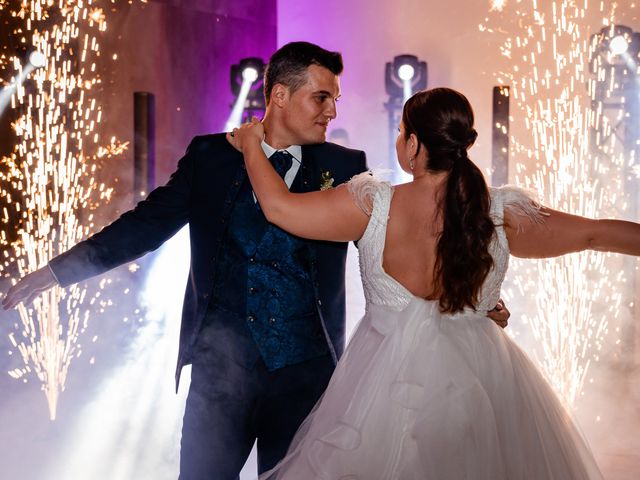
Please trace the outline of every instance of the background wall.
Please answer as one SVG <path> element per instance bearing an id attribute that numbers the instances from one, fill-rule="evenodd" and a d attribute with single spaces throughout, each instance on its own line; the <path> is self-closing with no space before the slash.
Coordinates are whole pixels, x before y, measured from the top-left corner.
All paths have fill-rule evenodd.
<path id="1" fill-rule="evenodd" d="M 121 196 L 130 193 L 132 184 L 133 126 L 133 91 L 153 92 L 156 102 L 156 131 L 157 161 L 156 184 L 165 183 L 193 136 L 222 131 L 234 99 L 230 89 L 230 67 L 244 57 L 257 56 L 267 60 L 276 47 L 276 15 L 275 0 L 241 0 L 230 2 L 219 0 L 152 0 L 147 4 L 136 3 L 116 13 L 103 40 L 103 49 L 109 52 L 117 52 L 118 58 L 105 66 L 105 122 L 103 130 L 122 140 L 131 142 L 128 152 L 104 174 L 118 176 L 123 185 L 118 189 Z"/>

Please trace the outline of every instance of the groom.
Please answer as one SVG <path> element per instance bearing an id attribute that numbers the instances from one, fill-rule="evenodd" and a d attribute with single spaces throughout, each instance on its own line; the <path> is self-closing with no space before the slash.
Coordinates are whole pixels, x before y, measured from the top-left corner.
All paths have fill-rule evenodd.
<path id="1" fill-rule="evenodd" d="M 147 199 L 96 234 L 51 261 L 48 266 L 24 277 L 11 289 L 2 303 L 7 309 L 58 283 L 63 287 L 104 272 L 155 249 L 187 223 L 190 227 L 191 267 L 184 301 L 176 381 L 183 365 L 192 364 L 192 378 L 183 422 L 180 474 L 181 480 L 236 479 L 257 438 L 259 472 L 270 470 L 284 455 L 293 435 L 324 390 L 345 344 L 345 269 L 347 244 L 301 240 L 268 223 L 255 200 L 241 156 L 226 140 L 223 133 L 194 138 L 167 184 L 151 192 Z M 267 132 L 263 148 L 292 191 L 303 192 L 334 187 L 367 169 L 364 153 L 324 142 L 328 124 L 336 115 L 336 101 L 340 94 L 339 77 L 343 68 L 341 55 L 304 42 L 287 43 L 272 56 L 265 74 L 266 113 L 263 121 Z M 502 311 L 494 319 L 505 323 L 509 312 Z"/>

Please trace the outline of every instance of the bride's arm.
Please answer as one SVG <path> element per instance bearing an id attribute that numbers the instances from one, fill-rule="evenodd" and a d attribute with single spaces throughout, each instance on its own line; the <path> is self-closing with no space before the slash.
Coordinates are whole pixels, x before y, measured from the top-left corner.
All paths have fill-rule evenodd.
<path id="1" fill-rule="evenodd" d="M 578 216 L 542 207 L 543 221 L 537 221 L 516 211 L 505 210 L 504 218 L 505 228 L 511 254 L 518 257 L 529 258 L 542 258 L 559 256 L 565 254 L 589 249 L 593 250 L 614 252 L 637 256 L 640 255 L 640 224 L 619 220 L 596 220 Z"/>
<path id="2" fill-rule="evenodd" d="M 263 132 L 260 124 L 254 123 L 250 125 L 244 125 L 232 135 L 228 134 L 227 138 L 235 147 L 242 151 L 253 190 L 268 221 L 297 236 L 311 239 L 337 241 L 353 241 L 361 238 L 368 224 L 368 217 L 356 204 L 346 185 L 327 190 L 304 193 L 291 193 L 283 180 L 277 173 L 262 150 L 261 143 Z"/>

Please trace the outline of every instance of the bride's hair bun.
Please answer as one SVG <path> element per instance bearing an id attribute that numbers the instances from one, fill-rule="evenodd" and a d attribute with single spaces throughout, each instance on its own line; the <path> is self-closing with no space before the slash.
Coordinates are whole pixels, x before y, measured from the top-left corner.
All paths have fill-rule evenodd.
<path id="1" fill-rule="evenodd" d="M 468 149 L 471 145 L 473 145 L 478 135 L 477 131 L 473 128 L 471 128 L 468 134 L 466 144 Z"/>

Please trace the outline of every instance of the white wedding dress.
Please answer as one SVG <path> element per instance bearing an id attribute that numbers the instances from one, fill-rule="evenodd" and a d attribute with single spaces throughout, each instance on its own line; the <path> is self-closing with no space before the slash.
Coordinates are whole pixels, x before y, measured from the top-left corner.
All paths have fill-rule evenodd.
<path id="1" fill-rule="evenodd" d="M 261 479 L 322 480 L 460 480 L 545 480 L 602 479 L 601 474 L 588 447 L 554 392 L 527 356 L 502 329 L 486 316 L 487 311 L 496 305 L 508 264 L 509 249 L 502 222 L 504 208 L 515 208 L 521 214 L 541 217 L 530 198 L 516 188 L 493 189 L 491 211 L 497 231 L 490 250 L 496 264 L 484 283 L 477 309 L 453 315 L 440 313 L 437 302 L 416 297 L 383 270 L 382 263 L 388 213 L 394 189 L 365 173 L 354 178 L 349 185 L 357 203 L 370 214 L 369 224 L 359 244 L 360 266 L 366 301 L 366 311 L 340 361 L 324 395 L 297 433 L 287 455 L 274 470 L 262 475 Z"/>

